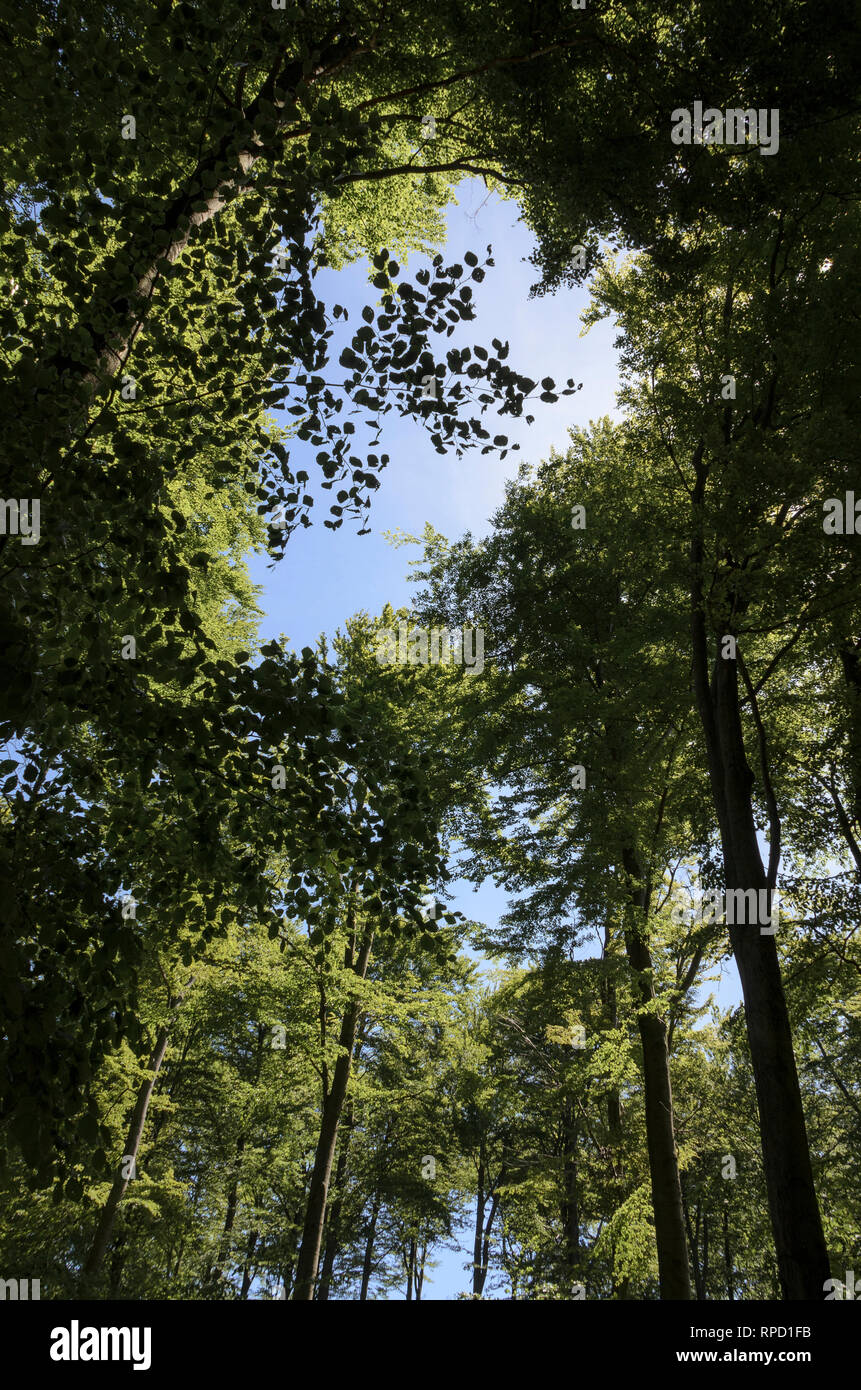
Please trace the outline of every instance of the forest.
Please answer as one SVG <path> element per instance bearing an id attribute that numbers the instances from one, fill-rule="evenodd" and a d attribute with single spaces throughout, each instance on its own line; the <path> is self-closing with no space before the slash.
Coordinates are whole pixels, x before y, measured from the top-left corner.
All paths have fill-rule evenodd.
<path id="1" fill-rule="evenodd" d="M 861 26 L 851 0 L 481 0 L 0 0 L 0 1296 L 99 1301 L 429 1301 L 441 1296 L 474 1301 L 840 1301 L 861 1299 L 861 175 L 858 157 Z M 415 587 L 370 611 L 344 593 L 340 620 L 305 647 L 264 635 L 255 556 L 278 572 L 312 525 L 374 549 L 378 499 L 411 469 L 400 431 L 409 427 L 465 476 L 492 462 L 505 499 L 470 530 L 402 532 L 395 544 Z M 450 261 L 445 219 L 458 190 L 472 185 L 512 210 L 530 239 L 531 298 L 558 302 L 576 334 L 610 328 L 618 356 L 617 410 L 597 413 L 560 342 L 553 374 L 534 379 L 528 346 L 484 331 L 482 308 L 506 289 L 487 239 Z M 487 921 L 456 906 L 457 884 L 496 886 L 507 906 Z M 331 295 L 361 277 L 361 309 Z M 527 442 L 537 428 L 557 432 L 545 455 Z M 715 991 L 727 971 L 738 998 Z"/>

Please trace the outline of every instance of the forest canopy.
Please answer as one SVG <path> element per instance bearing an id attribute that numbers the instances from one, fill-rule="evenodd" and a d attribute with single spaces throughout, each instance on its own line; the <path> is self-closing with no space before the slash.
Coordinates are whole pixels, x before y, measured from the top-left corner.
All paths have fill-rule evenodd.
<path id="1" fill-rule="evenodd" d="M 858 26 L 854 5 L 653 0 L 390 4 L 387 0 L 8 1 L 0 6 L 0 352 L 0 874 L 0 1281 L 7 1299 L 29 1279 L 47 1300 L 427 1300 L 435 1267 L 459 1258 L 461 1298 L 528 1301 L 827 1301 L 861 1296 L 861 787 L 861 397 Z M 343 613 L 313 647 L 263 637 L 253 555 L 279 565 L 311 524 L 372 539 L 376 492 L 408 463 L 389 442 L 404 420 L 465 472 L 488 456 L 506 477 L 504 500 L 478 534 L 401 536 L 416 561 L 413 602 Z M 486 242 L 451 260 L 445 215 L 466 179 L 515 208 L 532 241 L 533 297 L 589 295 L 584 327 L 612 323 L 619 359 L 618 414 L 565 425 L 579 391 L 561 346 L 553 376 L 532 377 L 526 347 L 483 334 L 480 294 L 496 263 Z M 474 921 L 452 906 L 454 881 L 506 891 L 500 920 Z M 550 456 L 525 455 L 520 424 L 562 420 Z M 330 287 L 368 271 L 359 312 L 331 298 Z M 712 987 L 723 968 L 739 980 L 739 1003 L 721 1005 Z"/>

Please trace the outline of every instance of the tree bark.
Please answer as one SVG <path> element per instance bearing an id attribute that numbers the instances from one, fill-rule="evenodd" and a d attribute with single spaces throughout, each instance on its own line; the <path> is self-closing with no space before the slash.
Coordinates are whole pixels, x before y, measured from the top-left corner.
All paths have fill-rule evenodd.
<path id="1" fill-rule="evenodd" d="M 123 1157 L 115 1177 L 106 1203 L 102 1210 L 93 1240 L 84 1264 L 84 1272 L 88 1277 L 98 1273 L 113 1235 L 118 1207 L 127 1189 L 131 1176 L 123 1176 L 123 1170 L 127 1165 L 125 1160 L 131 1159 L 133 1172 L 143 1134 L 149 1106 L 156 1080 L 160 1070 L 168 1044 L 169 1026 L 164 1024 L 157 1033 L 156 1043 L 148 1063 L 148 1076 L 140 1086 L 128 1130 Z"/>
<path id="2" fill-rule="evenodd" d="M 696 1228 L 692 1227 L 689 1209 L 683 1186 L 682 1191 L 683 1212 L 687 1232 L 690 1254 L 690 1260 L 694 1275 L 694 1281 L 697 1301 L 705 1301 L 705 1293 L 703 1275 L 700 1265 L 699 1254 L 700 1207 L 698 1203 L 697 1207 Z"/>
<path id="3" fill-rule="evenodd" d="M 580 1243 L 577 1146 L 578 1140 L 574 1103 L 570 1101 L 565 1104 L 563 1119 L 563 1191 L 560 1216 L 562 1223 L 565 1254 L 565 1283 L 573 1281 L 579 1269 Z"/>
<path id="4" fill-rule="evenodd" d="M 234 1224 L 238 1201 L 239 1179 L 239 1167 L 245 1144 L 245 1135 L 239 1135 L 236 1146 L 233 1176 L 229 1190 L 224 1224 L 215 1260 L 207 1273 L 205 1284 L 206 1291 L 213 1292 L 217 1289 L 218 1278 L 229 1253 L 230 1240 Z"/>
<path id="5" fill-rule="evenodd" d="M 634 850 L 628 849 L 623 852 L 624 867 L 634 883 L 633 894 L 638 920 L 625 930 L 626 952 L 643 1008 L 637 1019 L 643 1055 L 643 1075 L 647 1141 L 661 1296 L 662 1300 L 690 1300 L 692 1296 L 685 1227 L 674 1130 L 674 1117 L 666 1027 L 662 1018 L 653 1012 L 655 993 L 651 974 L 652 962 L 644 934 L 648 917 L 651 893 Z"/>
<path id="6" fill-rule="evenodd" d="M 480 1152 L 477 1181 L 476 1212 L 474 1230 L 473 1265 L 473 1296 L 481 1296 L 484 1282 L 482 1275 L 482 1242 L 486 1196 L 484 1188 L 485 1178 L 484 1152 L 482 1147 Z"/>
<path id="7" fill-rule="evenodd" d="M 727 1297 L 728 1301 L 734 1301 L 734 1279 L 729 1232 L 728 1211 L 727 1205 L 725 1202 L 723 1213 L 724 1262 L 727 1291 Z"/>
<path id="8" fill-rule="evenodd" d="M 257 1230 L 252 1230 L 249 1234 L 248 1244 L 244 1263 L 240 1299 L 244 1301 L 248 1299 L 248 1295 L 253 1278 L 253 1271 L 252 1262 L 259 1234 Z"/>
<path id="9" fill-rule="evenodd" d="M 326 1222 L 326 1238 L 316 1295 L 317 1301 L 328 1301 L 335 1259 L 340 1248 L 339 1232 L 350 1140 L 353 1126 L 352 1103 L 348 1102 L 345 1138 L 339 1150 L 334 1183 L 334 1187 L 337 1194 Z"/>
<path id="10" fill-rule="evenodd" d="M 407 1259 L 407 1282 L 406 1301 L 413 1301 L 413 1290 L 415 1275 L 416 1251 L 416 1242 L 415 1238 L 411 1238 L 408 1244 Z"/>
<path id="11" fill-rule="evenodd" d="M 759 921 L 748 921 L 749 905 L 745 897 L 740 921 L 727 926 L 741 982 L 749 1046 L 758 1104 L 765 1180 L 783 1298 L 787 1300 L 820 1300 L 829 1274 L 829 1263 L 815 1189 L 789 1020 L 774 935 L 761 933 Z M 754 777 L 746 759 L 738 689 L 738 659 L 715 654 L 711 681 L 703 595 L 703 548 L 701 511 L 707 475 L 700 450 L 695 458 L 694 525 L 691 546 L 691 610 L 694 692 L 704 735 L 711 787 L 721 837 L 726 890 L 769 894 L 775 888 L 779 854 L 780 827 L 768 774 L 767 754 L 755 702 L 751 701 L 758 730 L 761 766 L 771 825 L 769 870 L 766 876 L 757 840 L 752 795 Z"/>
<path id="12" fill-rule="evenodd" d="M 702 1288 L 702 1293 L 701 1297 L 705 1300 L 708 1296 L 709 1248 L 709 1221 L 708 1210 L 704 1208 L 703 1215 L 702 1274 L 701 1278 Z"/>
<path id="13" fill-rule="evenodd" d="M 304 1225 L 296 1272 L 293 1301 L 311 1301 L 318 1269 L 328 1193 L 339 1126 L 348 1087 L 357 1028 L 361 1010 L 359 999 L 352 999 L 345 1008 L 339 1038 L 339 1054 L 333 1073 L 331 1086 L 323 1102 L 320 1132 L 311 1177 Z M 358 957 L 354 960 L 352 943 L 347 949 L 347 963 L 359 979 L 364 979 L 370 958 L 374 932 L 367 930 L 359 949 Z"/>
<path id="14" fill-rule="evenodd" d="M 856 824 L 861 824 L 861 639 L 846 636 L 840 650 L 840 658 L 846 684 L 848 708 L 848 726 L 849 776 L 852 789 L 852 818 Z"/>
<path id="15" fill-rule="evenodd" d="M 237 1137 L 232 1179 L 229 1191 L 224 1225 L 215 1260 L 207 1274 L 206 1285 L 214 1290 L 217 1286 L 218 1278 L 229 1254 L 231 1237 L 234 1225 L 238 1202 L 241 1160 L 246 1143 L 247 1135 L 243 1132 Z M 253 1080 L 254 1088 L 258 1085 L 262 1069 L 264 1050 L 267 1030 L 264 1024 L 258 1024 L 257 1043 Z"/>
<path id="16" fill-rule="evenodd" d="M 482 1297 L 488 1273 L 489 1261 L 490 1236 L 499 1204 L 499 1188 L 505 1177 L 504 1166 L 497 1180 L 489 1189 L 486 1185 L 490 1177 L 483 1143 L 480 1150 L 477 1186 L 477 1198 L 473 1258 L 473 1296 Z M 491 1199 L 489 1212 L 485 1220 L 488 1198 Z"/>
<path id="17" fill-rule="evenodd" d="M 373 1260 L 373 1249 L 381 1200 L 379 1194 L 375 1192 L 373 1200 L 371 1221 L 365 1246 L 360 1297 L 360 1301 L 367 1301 Z"/>

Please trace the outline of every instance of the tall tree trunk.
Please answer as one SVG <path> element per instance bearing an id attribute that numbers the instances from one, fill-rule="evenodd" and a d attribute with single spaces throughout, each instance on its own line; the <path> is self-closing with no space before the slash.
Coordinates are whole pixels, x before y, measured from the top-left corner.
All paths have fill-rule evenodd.
<path id="1" fill-rule="evenodd" d="M 500 1199 L 499 1187 L 504 1180 L 504 1169 L 496 1183 L 492 1197 L 490 1211 L 485 1222 L 482 1247 L 481 1294 L 483 1292 L 489 1269 L 490 1237 L 499 1205 Z"/>
<path id="2" fill-rule="evenodd" d="M 485 1190 L 485 1174 L 484 1151 L 482 1146 L 479 1159 L 477 1182 L 476 1209 L 474 1232 L 473 1265 L 473 1295 L 478 1297 L 482 1294 L 484 1282 L 482 1275 L 482 1252 L 484 1217 L 486 1197 Z"/>
<path id="3" fill-rule="evenodd" d="M 699 1240 L 700 1208 L 699 1203 L 697 1207 L 696 1228 L 692 1227 L 689 1208 L 685 1194 L 684 1187 L 682 1187 L 682 1195 L 683 1211 L 690 1251 L 690 1261 L 693 1269 L 696 1294 L 697 1300 L 701 1301 L 705 1300 L 705 1294 L 703 1278 L 699 1256 Z"/>
<path id="4" fill-rule="evenodd" d="M 861 824 L 861 639 L 846 636 L 840 650 L 840 658 L 846 685 L 849 720 L 849 749 L 849 778 L 852 791 L 852 802 L 851 815 L 856 824 Z"/>
<path id="5" fill-rule="evenodd" d="M 688 1300 L 692 1298 L 684 1218 L 674 1130 L 674 1117 L 666 1027 L 663 1019 L 654 1012 L 655 991 L 651 973 L 652 963 L 645 936 L 652 890 L 644 880 L 639 860 L 632 848 L 623 852 L 624 866 L 634 884 L 633 895 L 637 917 L 625 931 L 626 952 L 643 1009 L 638 1012 L 637 1020 L 643 1055 L 643 1076 L 647 1141 L 661 1296 L 662 1300 Z"/>
<path id="6" fill-rule="evenodd" d="M 734 1279 L 729 1232 L 728 1211 L 728 1205 L 725 1201 L 723 1213 L 724 1261 L 727 1292 L 728 1301 L 734 1301 Z"/>
<path id="7" fill-rule="evenodd" d="M 110 1263 L 109 1296 L 112 1300 L 118 1298 L 122 1276 L 123 1269 L 127 1258 L 126 1239 L 125 1235 L 120 1235 L 115 1243 Z"/>
<path id="8" fill-rule="evenodd" d="M 240 1295 L 240 1299 L 244 1301 L 248 1299 L 248 1295 L 253 1278 L 253 1271 L 252 1262 L 259 1234 L 257 1230 L 252 1230 L 249 1234 L 249 1238 L 243 1268 L 243 1274 Z"/>
<path id="9" fill-rule="evenodd" d="M 225 1220 L 215 1260 L 208 1273 L 206 1282 L 213 1290 L 217 1285 L 217 1281 L 228 1258 L 238 1202 L 241 1160 L 248 1136 L 243 1132 L 237 1138 L 231 1185 L 229 1189 Z M 256 1055 L 253 1076 L 253 1087 L 257 1087 L 261 1075 L 265 1043 L 267 1032 L 265 1024 L 258 1024 Z"/>
<path id="10" fill-rule="evenodd" d="M 573 1282 L 579 1269 L 580 1241 L 578 1190 L 578 1168 L 577 1157 L 578 1135 L 576 1123 L 574 1101 L 569 1101 L 565 1104 L 563 1116 L 563 1190 L 561 1208 L 561 1217 L 565 1255 L 565 1283 Z"/>
<path id="11" fill-rule="evenodd" d="M 427 1255 L 427 1242 L 425 1239 L 422 1244 L 416 1272 L 416 1301 L 421 1301 L 422 1290 L 425 1274 L 425 1267 Z"/>
<path id="12" fill-rule="evenodd" d="M 413 1290 L 415 1274 L 416 1248 L 416 1242 L 415 1238 L 411 1238 L 408 1244 L 407 1257 L 407 1282 L 406 1301 L 413 1301 Z"/>
<path id="13" fill-rule="evenodd" d="M 352 1103 L 348 1101 L 345 1125 L 345 1137 L 339 1149 L 334 1182 L 336 1196 L 326 1223 L 326 1238 L 316 1295 L 317 1301 L 328 1301 L 335 1259 L 340 1248 L 340 1226 L 350 1142 L 353 1126 L 353 1112 Z"/>
<path id="14" fill-rule="evenodd" d="M 504 1165 L 496 1182 L 489 1185 L 489 1171 L 483 1144 L 480 1151 L 477 1190 L 477 1201 L 474 1240 L 473 1279 L 473 1294 L 478 1297 L 482 1296 L 487 1277 L 489 1264 L 490 1236 L 499 1205 L 499 1189 L 505 1179 L 506 1170 Z M 491 1198 L 490 1209 L 486 1216 L 488 1198 Z"/>
<path id="15" fill-rule="evenodd" d="M 323 1102 L 320 1132 L 312 1171 L 301 1244 L 298 1257 L 294 1291 L 292 1296 L 294 1301 L 311 1301 L 318 1269 L 327 1199 L 340 1120 L 346 1097 L 361 1006 L 358 999 L 352 999 L 345 1008 L 339 1038 L 339 1054 L 333 1073 L 331 1086 Z M 353 941 L 347 948 L 347 963 L 359 979 L 364 979 L 370 957 L 374 932 L 367 930 L 360 946 L 357 959 L 353 959 Z"/>
<path id="16" fill-rule="evenodd" d="M 362 1278 L 360 1294 L 360 1301 L 367 1301 L 373 1261 L 373 1249 L 381 1200 L 379 1194 L 375 1193 L 373 1199 L 371 1221 L 366 1241 L 363 1263 Z"/>
<path id="17" fill-rule="evenodd" d="M 84 1272 L 88 1277 L 98 1273 L 112 1237 L 119 1205 L 127 1189 L 137 1158 L 143 1134 L 152 1093 L 167 1049 L 170 1027 L 166 1024 L 159 1029 L 154 1048 L 148 1063 L 148 1075 L 139 1088 L 125 1143 L 123 1158 L 117 1171 L 106 1203 L 102 1210 L 89 1252 L 84 1263 Z"/>
<path id="18" fill-rule="evenodd" d="M 786 1300 L 820 1300 L 829 1271 L 829 1262 L 815 1190 L 790 1026 L 774 935 L 761 934 L 759 921 L 748 921 L 748 900 L 743 898 L 742 920 L 727 927 L 741 982 L 751 1060 L 758 1103 L 765 1179 L 782 1291 Z M 768 774 L 767 753 L 754 697 L 751 702 L 759 739 L 762 773 L 771 826 L 769 872 L 766 876 L 757 841 L 752 798 L 754 778 L 746 759 L 739 704 L 738 661 L 716 652 L 711 682 L 702 587 L 703 543 L 699 530 L 706 475 L 700 458 L 694 495 L 695 526 L 692 544 L 692 629 L 694 690 L 705 739 L 711 786 L 721 837 L 727 890 L 762 893 L 775 889 L 779 854 L 779 824 Z"/>
<path id="19" fill-rule="evenodd" d="M 702 1298 L 707 1300 L 709 1253 L 709 1221 L 708 1210 L 704 1209 L 703 1213 L 702 1276 Z"/>
<path id="20" fill-rule="evenodd" d="M 215 1260 L 208 1271 L 205 1283 L 206 1289 L 211 1292 L 216 1289 L 220 1273 L 229 1253 L 230 1243 L 237 1208 L 239 1184 L 239 1167 L 245 1144 L 245 1135 L 240 1135 L 237 1140 L 233 1176 L 229 1190 L 224 1224 Z"/>
<path id="21" fill-rule="evenodd" d="M 621 1149 L 623 1134 L 622 1107 L 619 1089 L 615 1086 L 606 1095 L 607 1124 L 609 1145 L 612 1154 L 613 1186 L 620 1204 L 623 1199 L 625 1176 L 625 1169 L 621 1154 Z M 614 1030 L 618 1028 L 618 1008 L 616 984 L 609 976 L 602 984 L 602 997 L 606 1010 L 608 1027 Z M 608 956 L 610 949 L 610 933 L 609 922 L 605 922 L 604 935 L 604 957 Z"/>

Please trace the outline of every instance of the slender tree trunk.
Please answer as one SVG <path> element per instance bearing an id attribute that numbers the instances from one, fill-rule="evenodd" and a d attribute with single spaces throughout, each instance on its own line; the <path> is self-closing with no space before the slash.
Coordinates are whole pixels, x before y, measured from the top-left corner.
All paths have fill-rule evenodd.
<path id="1" fill-rule="evenodd" d="M 626 952 L 643 1008 L 637 1018 L 643 1056 L 643 1075 L 647 1141 L 661 1293 L 662 1300 L 688 1300 L 692 1298 L 684 1218 L 674 1130 L 674 1117 L 666 1027 L 662 1018 L 653 1012 L 655 994 L 651 971 L 652 963 L 645 937 L 651 894 L 634 851 L 629 849 L 623 853 L 624 867 L 636 885 L 633 891 L 637 919 L 625 932 Z"/>
<path id="2" fill-rule="evenodd" d="M 724 1262 L 727 1292 L 728 1301 L 734 1301 L 734 1280 L 729 1231 L 728 1212 L 728 1207 L 725 1202 L 723 1213 Z"/>
<path id="3" fill-rule="evenodd" d="M 148 1063 L 148 1075 L 139 1089 L 125 1143 L 123 1158 L 117 1171 L 106 1203 L 102 1210 L 91 1246 L 84 1264 L 84 1271 L 87 1276 L 94 1276 L 100 1269 L 112 1237 L 119 1205 L 127 1189 L 135 1165 L 143 1134 L 152 1093 L 167 1049 L 169 1033 L 169 1025 L 163 1025 L 158 1032 L 154 1049 Z"/>
<path id="4" fill-rule="evenodd" d="M 623 1114 L 619 1088 L 613 1088 L 607 1093 L 606 1102 L 608 1138 L 612 1154 L 613 1184 L 620 1204 L 622 1200 L 625 1177 L 625 1168 L 620 1153 L 623 1135 Z M 607 1014 L 608 1027 L 615 1030 L 618 1026 L 618 1010 L 616 984 L 609 977 L 602 992 Z M 604 942 L 604 956 L 608 954 L 610 947 L 609 925 L 605 923 Z"/>
<path id="5" fill-rule="evenodd" d="M 312 1301 L 319 1262 L 328 1191 L 341 1115 L 346 1097 L 361 1006 L 356 998 L 346 1005 L 339 1037 L 339 1054 L 334 1070 L 330 1090 L 324 1099 L 320 1131 L 311 1178 L 301 1244 L 298 1258 L 293 1299 L 297 1301 Z M 352 944 L 348 949 L 348 963 L 358 978 L 364 979 L 370 957 L 373 933 L 368 929 L 361 944 L 357 960 L 352 959 Z"/>
<path id="6" fill-rule="evenodd" d="M 490 1238 L 500 1200 L 499 1187 L 504 1180 L 504 1169 L 495 1186 L 492 1198 L 490 1211 L 485 1222 L 482 1247 L 481 1294 L 483 1291 L 489 1271 Z"/>
<path id="7" fill-rule="evenodd" d="M 253 1269 L 252 1262 L 259 1234 L 257 1230 L 250 1231 L 243 1269 L 243 1273 L 240 1297 L 243 1301 L 247 1300 L 251 1284 L 253 1280 Z"/>
<path id="8" fill-rule="evenodd" d="M 852 818 L 857 824 L 861 824 L 861 639 L 846 637 L 840 649 L 840 659 L 846 683 L 849 723 L 849 775 L 852 791 Z"/>
<path id="9" fill-rule="evenodd" d="M 565 1253 L 565 1283 L 573 1281 L 579 1269 L 580 1241 L 578 1190 L 578 1168 L 577 1157 L 578 1135 L 573 1100 L 565 1104 L 563 1119 L 563 1193 L 561 1215 Z"/>
<path id="10" fill-rule="evenodd" d="M 415 1238 L 411 1238 L 408 1244 L 407 1257 L 407 1282 L 406 1301 L 413 1301 L 413 1290 L 415 1274 L 416 1248 L 416 1242 Z"/>
<path id="11" fill-rule="evenodd" d="M 224 1225 L 215 1260 L 207 1275 L 207 1284 L 214 1289 L 230 1252 L 231 1238 L 236 1216 L 240 1178 L 241 1161 L 247 1138 L 244 1132 L 237 1137 L 231 1185 L 228 1192 L 228 1198 Z M 253 1086 L 257 1087 L 261 1075 L 266 1035 L 266 1026 L 258 1023 L 256 1055 L 253 1077 Z"/>
<path id="12" fill-rule="evenodd" d="M 345 1136 L 339 1150 L 334 1182 L 336 1196 L 326 1223 L 326 1233 L 325 1246 L 316 1295 L 317 1301 L 328 1301 L 335 1259 L 340 1248 L 340 1226 L 350 1142 L 353 1126 L 352 1102 L 348 1102 L 345 1126 Z"/>
<path id="13" fill-rule="evenodd" d="M 682 1191 L 683 1214 L 688 1238 L 690 1254 L 690 1261 L 694 1274 L 694 1280 L 697 1300 L 701 1301 L 705 1299 L 703 1280 L 699 1257 L 699 1240 L 700 1208 L 697 1204 L 696 1228 L 692 1227 L 689 1209 L 683 1186 Z"/>
<path id="14" fill-rule="evenodd" d="M 373 1200 L 371 1220 L 365 1246 L 360 1297 L 360 1301 L 367 1301 L 373 1261 L 373 1249 L 381 1200 L 379 1194 L 375 1193 Z"/>
<path id="15" fill-rule="evenodd" d="M 473 1296 L 483 1296 L 489 1265 L 490 1236 L 499 1204 L 499 1188 L 506 1178 L 504 1165 L 498 1179 L 488 1189 L 489 1173 L 485 1151 L 481 1146 L 478 1175 L 476 1217 L 474 1237 L 473 1281 Z M 487 1212 L 487 1198 L 491 1199 L 489 1212 Z"/>
<path id="16" fill-rule="evenodd" d="M 789 1020 L 774 935 L 761 933 L 759 920 L 749 921 L 748 900 L 743 898 L 742 920 L 727 927 L 742 986 L 747 1031 L 759 1111 L 764 1171 L 781 1285 L 785 1300 L 820 1300 L 829 1274 L 829 1263 L 815 1189 Z M 708 677 L 708 649 L 702 593 L 703 542 L 696 529 L 706 478 L 700 461 L 695 494 L 695 529 L 692 545 L 692 626 L 694 689 L 704 734 L 712 791 L 722 841 L 726 888 L 738 892 L 768 893 L 775 887 L 779 852 L 779 826 L 770 785 L 763 734 L 758 728 L 763 776 L 771 821 L 770 871 L 766 876 L 757 841 L 752 799 L 753 776 L 746 757 L 740 714 L 737 660 L 716 654 L 711 682 Z"/>
<path id="17" fill-rule="evenodd" d="M 702 1277 L 702 1297 L 704 1300 L 708 1298 L 708 1275 L 709 1253 L 709 1222 L 708 1211 L 706 1208 L 703 1213 L 703 1234 Z"/>
<path id="18" fill-rule="evenodd" d="M 482 1273 L 482 1252 L 484 1217 L 486 1197 L 484 1186 L 485 1182 L 485 1174 L 484 1153 L 482 1148 L 479 1159 L 477 1183 L 476 1210 L 474 1233 L 473 1266 L 473 1295 L 478 1297 L 482 1294 L 484 1279 Z"/>
<path id="19" fill-rule="evenodd" d="M 118 1297 L 122 1276 L 123 1269 L 127 1258 L 126 1239 L 124 1235 L 120 1235 L 114 1246 L 110 1263 L 109 1297 L 113 1299 Z"/>
<path id="20" fill-rule="evenodd" d="M 239 1167 L 245 1144 L 245 1135 L 240 1135 L 237 1141 L 234 1164 L 234 1172 L 229 1191 L 224 1224 L 215 1260 L 207 1273 L 206 1286 L 212 1292 L 217 1286 L 217 1281 L 228 1255 L 238 1202 L 239 1180 Z"/>
<path id="21" fill-rule="evenodd" d="M 423 1241 L 416 1273 L 416 1301 L 421 1301 L 422 1290 L 425 1274 L 425 1267 L 427 1255 L 427 1241 Z"/>
<path id="22" fill-rule="evenodd" d="M 820 776 L 816 780 L 827 789 L 834 805 L 837 816 L 838 825 L 843 835 L 852 856 L 857 871 L 861 874 L 861 847 L 853 829 L 852 821 L 843 804 L 832 773 L 827 781 Z M 854 800 L 858 801 L 858 795 L 853 793 Z"/>

